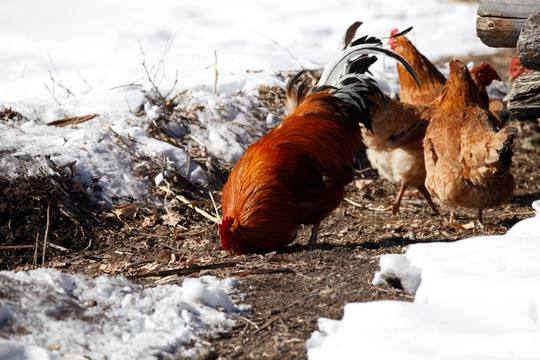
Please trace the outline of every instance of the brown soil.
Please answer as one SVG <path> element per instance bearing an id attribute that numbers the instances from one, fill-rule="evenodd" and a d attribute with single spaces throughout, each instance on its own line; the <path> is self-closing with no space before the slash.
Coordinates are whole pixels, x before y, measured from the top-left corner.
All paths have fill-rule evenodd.
<path id="1" fill-rule="evenodd" d="M 227 333 L 208 339 L 208 349 L 200 358 L 255 359 L 265 358 L 298 359 L 306 358 L 304 343 L 318 327 L 317 319 L 321 317 L 341 319 L 345 303 L 387 299 L 412 300 L 412 296 L 394 289 L 372 286 L 373 274 L 379 269 L 379 255 L 391 253 L 403 253 L 410 244 L 437 241 L 452 241 L 472 236 L 504 233 L 519 220 L 533 216 L 531 202 L 540 198 L 538 167 L 540 160 L 540 147 L 526 140 L 540 130 L 536 121 L 517 123 L 521 130 L 514 147 L 515 151 L 513 170 L 518 185 L 511 203 L 501 208 L 484 211 L 485 229 L 456 230 L 448 226 L 448 209 L 441 209 L 442 216 L 433 216 L 425 201 L 417 191 L 406 192 L 400 215 L 393 215 L 387 209 L 397 193 L 397 186 L 379 178 L 361 154 L 355 182 L 347 187 L 346 199 L 322 225 L 318 243 L 312 251 L 306 245 L 311 228 L 301 228 L 294 243 L 279 251 L 229 258 L 220 246 L 216 224 L 181 203 L 167 209 L 138 205 L 118 207 L 112 213 L 96 209 L 67 177 L 0 179 L 0 246 L 38 245 L 40 266 L 45 232 L 48 228 L 45 266 L 68 272 L 83 273 L 93 276 L 104 274 L 124 275 L 148 286 L 166 283 L 179 283 L 187 276 L 214 275 L 220 277 L 235 276 L 240 280 L 238 290 L 244 297 L 235 301 L 251 305 L 251 311 L 238 315 L 237 326 Z M 0 269 L 19 270 L 33 268 L 34 249 L 0 249 Z M 177 193 L 199 202 L 194 205 L 213 215 L 213 207 L 207 196 L 194 187 L 190 187 L 179 179 L 170 186 Z M 459 210 L 460 221 L 467 222 L 475 217 L 473 211 Z M 263 101 L 274 102 L 281 91 L 272 91 Z M 156 188 L 156 194 L 166 195 Z M 219 199 L 219 190 L 213 194 Z"/>

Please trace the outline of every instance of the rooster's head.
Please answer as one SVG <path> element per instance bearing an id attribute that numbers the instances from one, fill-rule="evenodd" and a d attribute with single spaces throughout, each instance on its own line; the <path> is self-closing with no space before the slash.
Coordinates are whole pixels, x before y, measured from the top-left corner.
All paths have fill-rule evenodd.
<path id="1" fill-rule="evenodd" d="M 233 251 L 237 255 L 241 255 L 247 253 L 248 251 L 246 244 L 246 233 L 241 229 L 234 225 L 234 220 L 231 216 L 227 215 L 222 219 L 222 221 L 219 225 L 219 233 L 221 240 L 221 244 L 223 248 L 231 255 Z"/>

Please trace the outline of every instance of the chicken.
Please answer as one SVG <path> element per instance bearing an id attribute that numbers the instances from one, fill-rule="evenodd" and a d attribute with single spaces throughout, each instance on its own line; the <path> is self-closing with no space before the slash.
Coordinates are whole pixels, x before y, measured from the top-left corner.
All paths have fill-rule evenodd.
<path id="1" fill-rule="evenodd" d="M 400 82 L 400 101 L 410 104 L 426 104 L 432 101 L 438 97 L 446 81 L 445 76 L 422 54 L 417 49 L 404 35 L 399 35 L 396 28 L 391 33 L 389 44 L 392 50 L 401 55 L 404 59 L 408 61 L 415 71 L 420 81 L 420 90 L 414 80 L 404 68 L 399 63 L 397 66 Z"/>
<path id="2" fill-rule="evenodd" d="M 223 218 L 219 227 L 222 248 L 237 255 L 259 250 L 279 248 L 293 242 L 299 224 L 314 224 L 309 242 L 311 247 L 315 243 L 320 222 L 341 203 L 344 193 L 344 186 L 353 180 L 353 154 L 359 150 L 362 144 L 359 122 L 369 129 L 371 125 L 369 107 L 374 105 L 366 98 L 374 94 L 384 96 L 373 79 L 364 74 L 377 58 L 368 54 L 386 54 L 404 62 L 402 58 L 384 47 L 379 39 L 367 36 L 352 41 L 361 23 L 357 22 L 348 29 L 340 45 L 338 54 L 327 65 L 316 88 L 308 95 L 300 99 L 297 107 L 279 124 L 247 149 L 244 155 L 233 168 L 223 189 L 222 200 Z"/>
<path id="3" fill-rule="evenodd" d="M 509 202 L 515 187 L 515 179 L 509 171 L 513 154 L 511 146 L 518 129 L 514 127 L 499 129 L 497 121 L 487 107 L 469 71 L 463 62 L 455 59 L 450 62 L 450 74 L 428 127 L 423 141 L 426 172 L 425 186 L 432 195 L 451 208 L 450 222 L 452 226 L 459 227 L 455 219 L 455 211 L 458 206 L 478 209 L 478 221 L 482 223 L 482 210 Z"/>
<path id="4" fill-rule="evenodd" d="M 372 165 L 386 179 L 401 185 L 400 192 L 391 207 L 393 214 L 398 213 L 405 190 L 409 187 L 415 187 L 426 199 L 434 214 L 438 214 L 437 209 L 424 185 L 426 172 L 425 171 L 423 147 L 422 143 L 428 123 L 433 115 L 438 102 L 437 98 L 430 103 L 422 105 L 411 105 L 398 101 L 387 99 L 389 111 L 384 111 L 380 107 L 372 107 L 371 114 L 373 131 L 363 131 L 363 140 L 367 148 L 366 154 Z M 484 63 L 472 69 L 471 74 L 482 96 L 484 104 L 490 104 L 486 88 L 495 79 L 501 79 L 490 64 Z"/>
<path id="5" fill-rule="evenodd" d="M 513 81 L 519 77 L 522 73 L 527 72 L 532 70 L 527 69 L 520 64 L 519 57 L 516 55 L 512 58 L 509 70 L 510 75 L 508 80 Z"/>
<path id="6" fill-rule="evenodd" d="M 426 104 L 437 98 L 445 84 L 446 80 L 445 76 L 436 68 L 434 64 L 421 53 L 417 49 L 405 36 L 397 34 L 398 29 L 394 29 L 391 33 L 391 37 L 389 41 L 391 48 L 404 57 L 411 65 L 419 77 L 421 90 L 418 88 L 409 75 L 399 63 L 397 66 L 400 82 L 400 100 L 410 104 Z M 473 79 L 485 99 L 489 104 L 489 99 L 486 88 L 491 84 L 493 80 L 501 80 L 499 75 L 492 65 L 485 62 L 470 70 Z"/>
<path id="7" fill-rule="evenodd" d="M 390 208 L 394 214 L 398 213 L 405 190 L 409 187 L 416 187 L 426 199 L 434 214 L 438 214 L 437 209 L 430 196 L 424 184 L 426 174 L 424 161 L 423 140 L 427 126 L 433 115 L 446 80 L 443 74 L 402 35 L 396 29 L 391 32 L 390 44 L 392 49 L 401 54 L 411 65 L 419 76 L 421 89 L 412 82 L 410 76 L 401 65 L 397 64 L 401 87 L 401 102 L 388 99 L 390 111 L 384 112 L 378 107 L 371 108 L 373 132 L 363 131 L 363 140 L 367 148 L 366 153 L 371 164 L 386 179 L 401 185 L 398 196 Z M 481 92 L 485 103 L 490 103 L 486 88 L 495 79 L 501 80 L 497 73 L 491 65 L 484 63 L 471 70 L 478 88 Z"/>
<path id="8" fill-rule="evenodd" d="M 481 64 L 476 66 L 470 70 L 471 77 L 477 86 L 483 100 L 497 120 L 499 125 L 501 125 L 509 119 L 510 113 L 506 105 L 506 103 L 502 98 L 490 100 L 487 90 L 487 87 L 495 80 L 501 81 L 500 76 L 491 64 L 484 62 Z"/>
<path id="9" fill-rule="evenodd" d="M 487 91 L 487 86 L 491 85 L 493 80 L 501 80 L 499 75 L 492 65 L 485 62 L 471 69 L 470 72 L 472 79 L 477 86 L 481 96 L 483 103 L 489 107 L 490 100 Z"/>
<path id="10" fill-rule="evenodd" d="M 439 214 L 437 209 L 424 185 L 426 175 L 422 143 L 427 127 L 436 107 L 436 101 L 423 105 L 413 105 L 390 99 L 386 99 L 388 106 L 388 112 L 380 106 L 371 108 L 372 131 L 362 128 L 363 141 L 366 147 L 366 154 L 372 166 L 378 170 L 379 174 L 388 180 L 401 185 L 400 191 L 395 202 L 390 206 L 394 214 L 398 213 L 405 190 L 409 187 L 415 187 L 426 199 L 434 214 Z M 375 103 L 379 104 L 380 100 L 372 99 Z"/>

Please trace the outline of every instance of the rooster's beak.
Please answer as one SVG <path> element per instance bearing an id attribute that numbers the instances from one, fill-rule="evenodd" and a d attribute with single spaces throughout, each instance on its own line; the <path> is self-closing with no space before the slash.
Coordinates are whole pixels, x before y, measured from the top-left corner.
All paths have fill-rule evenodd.
<path id="1" fill-rule="evenodd" d="M 233 250 L 232 249 L 228 249 L 227 252 L 229 256 L 233 256 Z"/>

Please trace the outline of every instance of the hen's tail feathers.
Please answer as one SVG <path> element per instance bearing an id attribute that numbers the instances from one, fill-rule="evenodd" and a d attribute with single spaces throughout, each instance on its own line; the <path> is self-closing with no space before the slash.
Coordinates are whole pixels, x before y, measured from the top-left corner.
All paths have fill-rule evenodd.
<path id="1" fill-rule="evenodd" d="M 513 157 L 512 145 L 514 137 L 517 135 L 518 131 L 517 127 L 507 127 L 501 131 L 506 138 L 503 142 L 503 146 L 498 150 L 499 159 L 504 168 L 509 168 L 511 163 L 512 155 Z"/>

